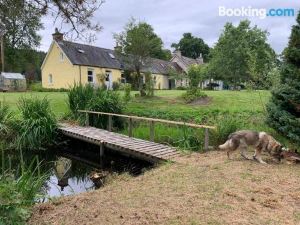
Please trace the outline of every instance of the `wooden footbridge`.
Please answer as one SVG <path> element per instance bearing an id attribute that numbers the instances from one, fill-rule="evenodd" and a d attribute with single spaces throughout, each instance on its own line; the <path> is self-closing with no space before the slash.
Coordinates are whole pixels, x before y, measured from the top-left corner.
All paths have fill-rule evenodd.
<path id="1" fill-rule="evenodd" d="M 100 146 L 100 156 L 104 155 L 104 149 L 111 149 L 121 153 L 152 162 L 156 162 L 164 160 L 171 160 L 180 155 L 179 152 L 173 147 L 157 143 L 154 142 L 154 129 L 155 131 L 154 123 L 157 122 L 170 124 L 181 125 L 198 128 L 205 128 L 205 135 L 204 148 L 208 150 L 209 138 L 209 129 L 213 129 L 216 127 L 180 122 L 151 118 L 132 116 L 118 114 L 99 112 L 80 110 L 79 112 L 86 114 L 86 126 L 81 126 L 64 123 L 61 123 L 59 129 L 64 135 Z M 133 120 L 139 120 L 148 121 L 150 125 L 150 141 L 143 140 L 132 137 L 133 124 Z M 128 136 L 121 134 L 112 132 L 112 116 L 117 117 L 128 118 Z M 103 115 L 108 117 L 108 130 L 96 128 L 89 126 L 89 114 Z"/>

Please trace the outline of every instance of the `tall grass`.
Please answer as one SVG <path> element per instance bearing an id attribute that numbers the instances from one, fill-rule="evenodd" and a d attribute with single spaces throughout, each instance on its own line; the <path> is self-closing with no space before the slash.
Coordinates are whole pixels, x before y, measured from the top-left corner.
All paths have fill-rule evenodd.
<path id="1" fill-rule="evenodd" d="M 94 88 L 90 85 L 75 84 L 70 90 L 68 94 L 68 103 L 71 114 L 73 119 L 79 120 L 81 123 L 85 119 L 83 114 L 78 112 L 78 110 L 86 110 L 106 112 L 117 113 L 122 113 L 124 106 L 123 102 L 122 102 L 118 92 L 113 91 L 109 91 L 102 88 Z M 89 124 L 96 127 L 103 128 L 107 127 L 108 120 L 107 116 L 89 115 Z M 122 121 L 116 118 L 113 122 L 115 126 L 121 127 Z"/>
<path id="2" fill-rule="evenodd" d="M 68 105 L 72 115 L 76 118 L 77 120 L 80 115 L 78 112 L 78 110 L 83 110 L 87 109 L 89 103 L 93 97 L 94 95 L 94 88 L 90 85 L 86 84 L 88 85 L 77 84 L 75 83 L 73 87 L 71 87 L 68 93 Z"/>
<path id="3" fill-rule="evenodd" d="M 0 139 L 6 139 L 8 134 L 11 132 L 10 127 L 12 119 L 12 114 L 9 109 L 8 105 L 0 101 Z"/>
<path id="4" fill-rule="evenodd" d="M 47 146 L 53 142 L 56 134 L 57 122 L 55 117 L 51 110 L 49 101 L 45 98 L 41 99 L 35 98 L 21 98 L 18 103 L 18 107 L 20 111 L 21 115 L 21 119 L 15 122 L 15 128 L 18 133 L 15 141 L 15 145 L 17 149 L 22 149 L 37 150 L 41 149 L 45 146 Z"/>
<path id="5" fill-rule="evenodd" d="M 46 172 L 43 176 L 39 172 L 40 163 L 36 157 L 31 162 L 28 168 L 24 168 L 24 164 L 22 167 L 21 175 L 16 179 L 10 169 L 6 170 L 0 176 L 0 224 L 12 225 L 25 224 L 30 215 L 30 208 L 35 202 L 40 193 L 48 175 Z"/>

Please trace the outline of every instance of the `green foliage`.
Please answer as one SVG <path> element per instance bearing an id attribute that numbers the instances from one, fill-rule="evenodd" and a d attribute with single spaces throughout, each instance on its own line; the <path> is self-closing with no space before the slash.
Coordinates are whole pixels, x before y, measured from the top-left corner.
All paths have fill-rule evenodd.
<path id="1" fill-rule="evenodd" d="M 117 43 L 118 47 L 116 50 L 117 54 L 122 57 L 127 66 L 130 71 L 134 71 L 136 76 L 135 80 L 140 91 L 141 96 L 144 96 L 145 91 L 143 87 L 142 78 L 141 72 L 143 68 L 147 68 L 151 62 L 151 58 L 166 58 L 161 56 L 166 54 L 162 48 L 163 44 L 162 40 L 154 32 L 153 27 L 145 22 L 137 22 L 132 18 L 125 27 L 124 31 L 118 34 L 114 34 L 114 37 Z"/>
<path id="2" fill-rule="evenodd" d="M 250 28 L 250 23 L 248 20 L 244 20 L 236 27 L 231 23 L 227 23 L 224 28 L 224 30 L 212 52 L 212 57 L 209 66 L 209 72 L 212 78 L 225 80 L 230 84 L 236 86 L 244 82 L 253 81 L 257 86 L 262 87 L 270 86 L 270 84 L 265 82 L 269 71 L 275 66 L 275 62 L 276 56 L 274 51 L 267 42 L 267 32 L 260 29 L 256 26 Z"/>
<path id="3" fill-rule="evenodd" d="M 68 92 L 68 89 L 62 88 L 58 89 L 50 88 L 44 88 L 42 87 L 42 83 L 40 82 L 33 82 L 35 83 L 31 83 L 28 88 L 28 90 L 36 92 Z"/>
<path id="4" fill-rule="evenodd" d="M 150 72 L 146 72 L 148 73 L 145 73 L 145 82 L 146 96 L 151 97 L 155 96 L 154 95 L 154 81 L 151 73 Z"/>
<path id="5" fill-rule="evenodd" d="M 112 85 L 112 88 L 115 92 L 115 90 L 119 90 L 120 88 L 120 83 L 115 81 L 114 81 Z"/>
<path id="6" fill-rule="evenodd" d="M 13 225 L 18 225 L 25 224 L 30 215 L 30 208 L 35 202 L 37 196 L 41 191 L 41 189 L 46 179 L 47 174 L 43 175 L 38 174 L 40 164 L 37 159 L 33 159 L 30 164 L 28 168 L 23 169 L 20 176 L 16 180 L 9 170 L 4 173 L 0 175 L 0 224 Z"/>
<path id="7" fill-rule="evenodd" d="M 102 112 L 106 112 L 120 114 L 122 113 L 124 105 L 122 103 L 119 94 L 116 92 L 102 89 L 99 89 L 95 90 L 94 95 L 89 101 L 87 106 L 88 110 Z M 90 119 L 89 124 L 96 127 L 103 128 L 107 129 L 108 121 L 107 116 L 90 115 Z M 119 118 L 114 119 L 112 124 L 118 127 L 122 127 L 121 119 L 120 121 Z"/>
<path id="8" fill-rule="evenodd" d="M 131 84 L 127 83 L 126 84 L 125 83 L 123 87 L 124 91 L 124 96 L 123 98 L 125 103 L 129 102 L 131 98 Z"/>
<path id="9" fill-rule="evenodd" d="M 51 110 L 49 101 L 45 97 L 44 99 L 32 98 L 21 98 L 18 103 L 18 107 L 20 111 L 21 115 L 19 120 L 14 123 L 14 128 L 17 133 L 18 134 L 14 143 L 17 149 L 39 150 L 46 146 L 52 145 L 56 134 L 57 122 L 54 115 Z"/>
<path id="10" fill-rule="evenodd" d="M 74 84 L 74 86 L 70 88 L 69 92 L 68 93 L 68 105 L 72 115 L 77 119 L 81 114 L 77 111 L 79 110 L 83 110 L 88 109 L 88 105 L 91 99 L 93 98 L 94 94 L 94 90 L 92 86 L 90 85 Z"/>
<path id="11" fill-rule="evenodd" d="M 174 43 L 170 46 L 178 50 L 180 50 L 182 55 L 188 57 L 196 59 L 197 58 L 202 54 L 204 60 L 206 63 L 209 59 L 209 53 L 210 49 L 208 45 L 204 42 L 202 38 L 195 37 L 190 33 L 184 33 L 183 36 L 179 42 L 180 43 Z"/>
<path id="12" fill-rule="evenodd" d="M 215 122 L 216 129 L 214 130 L 212 130 L 212 143 L 216 146 L 217 146 L 223 143 L 227 140 L 229 135 L 234 132 L 241 129 L 244 129 L 245 125 L 242 119 L 239 117 L 228 115 L 230 116 L 223 116 L 217 119 Z"/>
<path id="13" fill-rule="evenodd" d="M 92 86 L 88 85 L 75 84 L 70 90 L 68 94 L 68 103 L 71 114 L 74 119 L 77 119 L 82 122 L 86 119 L 83 113 L 79 113 L 78 110 L 87 110 L 103 112 L 118 113 L 122 113 L 124 106 L 118 93 L 118 92 L 102 89 L 104 88 L 97 88 L 95 90 Z M 107 128 L 107 121 L 108 121 L 106 116 L 90 115 L 89 120 L 90 125 L 101 128 Z M 122 126 L 120 120 L 116 121 L 115 119 L 114 123 L 120 122 L 118 127 Z"/>
<path id="14" fill-rule="evenodd" d="M 183 95 L 182 93 L 182 98 L 184 99 L 186 103 L 190 103 L 200 98 L 208 97 L 207 96 L 204 92 L 199 89 L 195 88 L 191 89 L 188 89 Z"/>
<path id="15" fill-rule="evenodd" d="M 207 65 L 193 65 L 189 67 L 187 75 L 189 79 L 189 84 L 190 88 L 198 88 L 199 84 L 208 76 L 207 73 Z"/>
<path id="16" fill-rule="evenodd" d="M 267 117 L 267 123 L 279 132 L 298 144 L 300 143 L 300 75 L 300 11 L 297 18 L 297 24 L 293 26 L 288 46 L 284 52 L 284 59 L 281 71 L 280 81 L 280 85 L 275 88 L 272 92 L 272 96 L 270 101 L 267 107 L 268 116 Z"/>
<path id="17" fill-rule="evenodd" d="M 9 109 L 9 106 L 3 102 L 0 101 L 0 139 L 6 139 L 8 134 L 9 134 L 11 130 L 10 128 L 12 119 L 12 115 Z"/>

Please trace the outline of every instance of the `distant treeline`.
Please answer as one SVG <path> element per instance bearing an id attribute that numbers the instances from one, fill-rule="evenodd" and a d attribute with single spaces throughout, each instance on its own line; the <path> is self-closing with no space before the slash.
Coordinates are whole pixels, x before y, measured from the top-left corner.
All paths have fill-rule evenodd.
<path id="1" fill-rule="evenodd" d="M 8 72 L 16 72 L 21 73 L 27 77 L 25 78 L 29 81 L 37 80 L 41 80 L 41 70 L 40 68 L 46 55 L 46 53 L 42 51 L 38 51 L 33 49 L 11 49 L 7 47 L 5 49 L 5 71 Z"/>

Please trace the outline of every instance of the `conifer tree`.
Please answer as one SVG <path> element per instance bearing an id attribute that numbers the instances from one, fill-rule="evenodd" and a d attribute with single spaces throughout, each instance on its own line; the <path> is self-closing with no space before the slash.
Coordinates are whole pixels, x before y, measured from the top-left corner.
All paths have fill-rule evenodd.
<path id="1" fill-rule="evenodd" d="M 297 23 L 293 26 L 289 41 L 288 46 L 284 51 L 284 59 L 281 71 L 280 80 L 279 86 L 275 88 L 272 92 L 272 96 L 270 101 L 267 106 L 268 115 L 267 116 L 267 123 L 279 132 L 286 136 L 294 142 L 300 144 L 300 10 L 297 17 Z"/>

